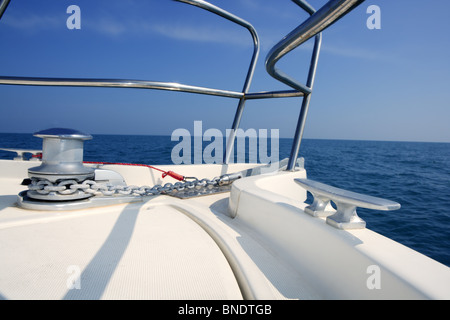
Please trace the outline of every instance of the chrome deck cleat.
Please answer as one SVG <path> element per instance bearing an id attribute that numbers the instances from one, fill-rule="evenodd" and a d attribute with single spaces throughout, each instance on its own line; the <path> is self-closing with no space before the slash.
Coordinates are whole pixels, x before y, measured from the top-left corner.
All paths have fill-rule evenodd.
<path id="1" fill-rule="evenodd" d="M 326 223 L 339 229 L 360 229 L 366 227 L 366 222 L 357 215 L 356 208 L 358 207 L 375 210 L 381 210 L 385 211 L 396 210 L 400 208 L 400 204 L 396 202 L 363 194 L 353 192 L 328 185 L 308 179 L 295 179 L 295 182 L 311 193 L 314 198 L 313 203 L 305 208 L 305 212 L 315 217 L 326 217 Z M 331 200 L 335 203 L 338 210 L 334 211 L 327 209 Z"/>

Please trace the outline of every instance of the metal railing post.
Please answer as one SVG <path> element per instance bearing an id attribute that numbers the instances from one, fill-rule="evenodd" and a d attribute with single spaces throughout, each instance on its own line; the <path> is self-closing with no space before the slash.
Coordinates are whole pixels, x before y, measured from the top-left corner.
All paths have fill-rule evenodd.
<path id="1" fill-rule="evenodd" d="M 10 0 L 2 0 L 0 3 L 0 20 L 1 18 L 9 4 Z"/>
<path id="2" fill-rule="evenodd" d="M 299 152 L 304 130 L 311 97 L 311 93 L 304 96 L 303 99 L 299 117 L 295 133 L 288 164 L 286 170 L 287 171 L 293 171 L 295 167 L 296 160 L 298 157 Z M 311 63 L 308 77 L 307 82 L 307 86 L 312 89 L 314 82 L 316 73 L 322 38 L 321 34 L 316 35 Z"/>
<path id="3" fill-rule="evenodd" d="M 187 92 L 233 98 L 239 99 L 230 134 L 227 138 L 227 144 L 223 159 L 225 164 L 229 163 L 236 136 L 236 132 L 239 127 L 245 105 L 246 99 L 257 99 L 291 97 L 303 97 L 301 108 L 288 164 L 286 170 L 291 171 L 295 169 L 295 164 L 298 156 L 310 102 L 312 89 L 314 83 L 321 43 L 321 32 L 365 0 L 330 0 L 316 12 L 305 0 L 291 0 L 308 13 L 310 17 L 292 31 L 272 48 L 268 54 L 265 63 L 266 69 L 269 75 L 293 88 L 295 90 L 256 92 L 248 93 L 259 54 L 259 39 L 255 29 L 250 23 L 222 9 L 203 0 L 176 0 L 204 9 L 246 28 L 252 36 L 254 48 L 252 57 L 243 88 L 241 92 L 209 88 L 169 82 L 118 79 L 87 79 L 65 78 L 45 78 L 0 76 L 0 85 L 62 86 L 133 88 Z M 285 55 L 312 37 L 315 37 L 314 47 L 306 85 L 299 82 L 275 67 L 276 63 Z M 11 0 L 0 0 L 0 19 Z"/>
<path id="4" fill-rule="evenodd" d="M 320 33 L 365 0 L 329 0 L 323 7 L 316 11 L 304 0 L 292 0 L 294 2 L 311 15 L 308 19 L 292 31 L 272 48 L 268 54 L 265 63 L 267 72 L 273 77 L 278 80 L 299 91 L 304 93 L 304 96 L 296 129 L 288 165 L 286 170 L 291 171 L 295 169 L 295 163 L 298 155 L 303 134 L 312 91 L 317 65 L 321 42 L 321 37 Z M 285 55 L 314 36 L 315 40 L 314 48 L 306 86 L 275 67 L 276 63 Z"/>
<path id="5" fill-rule="evenodd" d="M 238 130 L 244 109 L 245 103 L 245 94 L 248 93 L 256 65 L 259 53 L 259 38 L 256 31 L 252 25 L 246 21 L 222 9 L 202 0 L 176 0 L 199 7 L 223 17 L 231 21 L 248 29 L 252 37 L 254 47 L 252 57 L 243 88 L 242 92 L 244 96 L 240 98 L 235 115 L 229 137 L 227 137 L 228 144 L 224 153 L 223 163 L 228 164 L 233 148 L 237 128 Z"/>

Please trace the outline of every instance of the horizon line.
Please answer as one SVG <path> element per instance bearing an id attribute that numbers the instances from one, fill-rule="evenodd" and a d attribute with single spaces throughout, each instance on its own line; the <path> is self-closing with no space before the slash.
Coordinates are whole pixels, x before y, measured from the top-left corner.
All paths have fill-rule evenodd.
<path id="1" fill-rule="evenodd" d="M 321 138 L 305 137 L 301 140 L 320 140 L 343 141 L 357 141 L 380 142 L 400 142 L 423 143 L 450 143 L 450 141 L 427 141 L 423 140 L 419 141 L 415 140 L 388 140 L 372 139 L 338 138 Z M 89 133 L 92 135 L 100 135 L 123 136 L 153 136 L 168 137 L 172 136 L 168 134 L 150 134 L 128 133 Z M 1 132 L 0 130 L 0 134 L 28 134 L 33 136 L 34 133 L 28 132 Z M 279 139 L 294 139 L 291 137 L 281 137 L 280 135 Z M 197 137 L 199 136 L 192 135 L 192 137 Z"/>

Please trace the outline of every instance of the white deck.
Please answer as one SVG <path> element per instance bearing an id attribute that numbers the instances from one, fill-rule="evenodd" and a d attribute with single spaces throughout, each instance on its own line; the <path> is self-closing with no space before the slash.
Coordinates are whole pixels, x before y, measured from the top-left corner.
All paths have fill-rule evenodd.
<path id="1" fill-rule="evenodd" d="M 17 194 L 26 187 L 19 184 L 27 175 L 27 168 L 36 163 L 0 160 L 0 299 L 337 299 L 391 299 L 417 298 L 450 299 L 450 273 L 449 268 L 367 229 L 348 231 L 338 230 L 326 224 L 324 220 L 304 213 L 306 193 L 293 179 L 306 177 L 305 170 L 244 178 L 234 183 L 232 192 L 183 200 L 167 196 L 146 197 L 142 202 L 68 211 L 36 211 L 19 208 L 16 204 Z M 122 174 L 130 185 L 151 185 L 162 182 L 159 173 L 142 167 L 108 166 Z M 242 170 L 250 166 L 236 164 L 226 168 L 217 165 L 172 167 L 160 166 L 188 176 L 209 177 Z M 381 288 L 370 289 L 367 284 L 369 278 L 368 267 L 376 265 L 381 269 Z"/>

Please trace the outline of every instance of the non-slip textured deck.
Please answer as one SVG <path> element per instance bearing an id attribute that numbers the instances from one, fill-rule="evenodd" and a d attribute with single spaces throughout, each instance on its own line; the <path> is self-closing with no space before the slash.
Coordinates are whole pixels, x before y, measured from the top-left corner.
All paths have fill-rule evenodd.
<path id="1" fill-rule="evenodd" d="M 20 220 L 15 224 L 9 219 L 4 225 L 0 224 L 0 297 L 4 299 L 242 299 L 241 293 L 228 263 L 215 243 L 201 227 L 177 210 L 167 206 L 142 206 L 142 203 L 107 207 L 99 210 L 88 210 L 77 212 L 41 213 L 41 219 Z M 18 217 L 22 214 L 29 215 L 24 209 L 12 208 L 9 213 Z"/>

